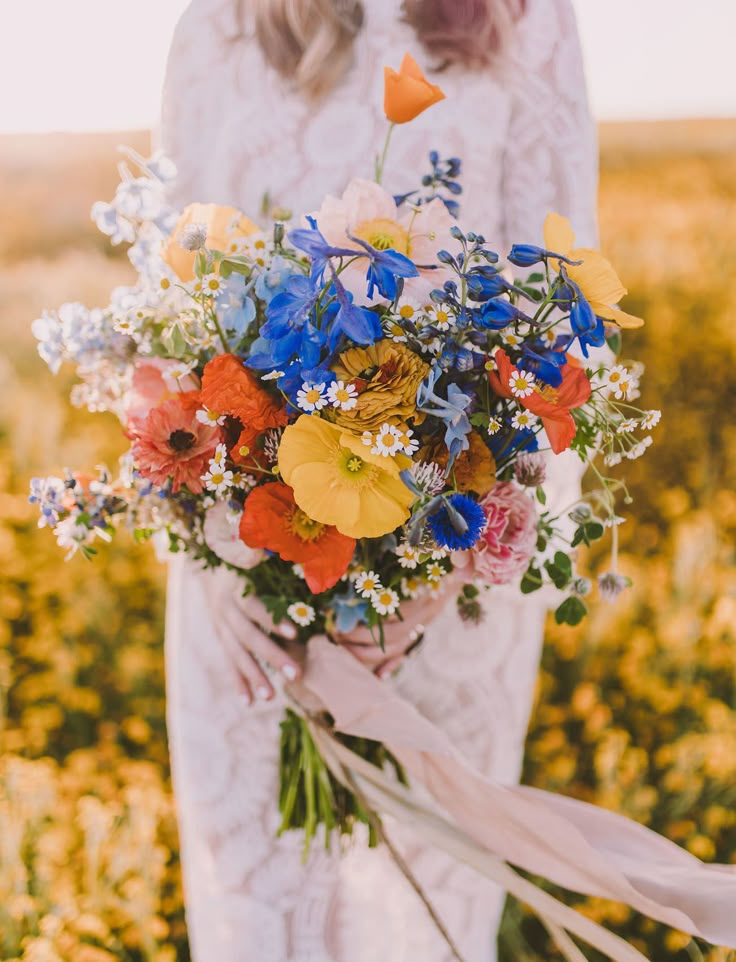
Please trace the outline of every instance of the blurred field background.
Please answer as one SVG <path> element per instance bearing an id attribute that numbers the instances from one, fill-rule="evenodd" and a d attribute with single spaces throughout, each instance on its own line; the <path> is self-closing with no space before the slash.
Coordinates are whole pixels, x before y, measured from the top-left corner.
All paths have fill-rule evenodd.
<path id="1" fill-rule="evenodd" d="M 103 305 L 112 286 L 132 277 L 123 253 L 111 250 L 87 217 L 92 201 L 110 197 L 116 184 L 115 147 L 121 141 L 146 151 L 145 134 L 0 137 L 0 377 L 0 959 L 34 962 L 170 962 L 188 959 L 166 749 L 162 652 L 163 572 L 148 549 L 120 541 L 91 564 L 78 557 L 66 565 L 49 532 L 36 530 L 36 510 L 26 502 L 29 477 L 113 460 L 120 448 L 117 422 L 71 409 L 67 401 L 71 372 L 52 378 L 36 354 L 29 323 L 45 308 L 71 299 Z M 602 804 L 645 822 L 706 860 L 736 861 L 736 569 L 733 564 L 736 523 L 736 339 L 730 289 L 736 272 L 736 120 L 604 125 L 602 129 L 601 243 L 631 291 L 624 307 L 647 318 L 647 327 L 626 337 L 623 355 L 646 362 L 642 406 L 663 408 L 664 416 L 647 457 L 625 468 L 634 501 L 623 529 L 623 568 L 635 585 L 615 606 L 595 605 L 591 617 L 577 630 L 550 627 L 528 746 L 525 781 Z M 589 900 L 582 909 L 631 939 L 653 961 L 700 959 L 721 962 L 733 957 L 634 916 L 625 907 Z M 536 922 L 511 903 L 503 926 L 502 959 L 535 962 L 557 958 Z"/>

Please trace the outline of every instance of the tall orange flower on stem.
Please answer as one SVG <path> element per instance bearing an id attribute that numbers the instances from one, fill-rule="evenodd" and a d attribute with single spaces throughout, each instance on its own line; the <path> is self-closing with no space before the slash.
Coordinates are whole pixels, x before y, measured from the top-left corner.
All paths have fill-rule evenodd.
<path id="1" fill-rule="evenodd" d="M 375 179 L 377 183 L 381 182 L 391 135 L 395 125 L 409 122 L 431 106 L 445 98 L 443 91 L 437 86 L 428 81 L 412 56 L 406 51 L 398 72 L 386 65 L 384 69 L 384 111 L 390 124 L 380 159 L 376 157 L 375 170 Z"/>
<path id="2" fill-rule="evenodd" d="M 440 87 L 430 83 L 425 77 L 413 57 L 407 52 L 404 57 L 398 73 L 387 65 L 384 69 L 384 110 L 387 117 L 393 124 L 402 124 L 412 120 L 426 109 L 445 98 L 444 94 Z"/>
<path id="3" fill-rule="evenodd" d="M 241 540 L 251 548 L 263 548 L 275 552 L 284 560 L 301 564 L 309 590 L 316 594 L 333 587 L 345 573 L 354 553 L 356 540 L 343 535 L 334 527 L 314 521 L 295 504 L 292 488 L 281 482 L 270 482 L 253 490 L 246 500 L 239 531 Z"/>
<path id="4" fill-rule="evenodd" d="M 562 384 L 557 388 L 545 386 L 541 388 L 535 381 L 533 392 L 525 397 L 515 398 L 523 407 L 540 418 L 554 453 L 559 454 L 569 447 L 576 433 L 576 425 L 570 411 L 579 407 L 587 401 L 591 393 L 591 386 L 588 377 L 575 358 L 568 356 L 567 363 L 562 369 Z M 498 349 L 494 356 L 498 371 L 489 371 L 489 380 L 494 391 L 498 396 L 506 398 L 514 397 L 510 387 L 512 375 L 519 370 L 512 362 L 503 349 Z"/>

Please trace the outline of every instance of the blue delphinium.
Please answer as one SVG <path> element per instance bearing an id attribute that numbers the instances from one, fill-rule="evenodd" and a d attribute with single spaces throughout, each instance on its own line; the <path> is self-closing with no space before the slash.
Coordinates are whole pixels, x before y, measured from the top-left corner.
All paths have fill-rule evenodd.
<path id="1" fill-rule="evenodd" d="M 433 537 L 438 546 L 452 550 L 464 550 L 473 546 L 479 538 L 485 526 L 487 519 L 482 507 L 470 497 L 458 493 L 454 493 L 443 499 L 440 509 L 430 516 L 427 522 Z"/>

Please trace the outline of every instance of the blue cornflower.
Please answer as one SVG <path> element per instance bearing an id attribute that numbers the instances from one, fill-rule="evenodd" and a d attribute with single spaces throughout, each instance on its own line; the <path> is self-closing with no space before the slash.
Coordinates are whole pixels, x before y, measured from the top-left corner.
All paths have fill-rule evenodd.
<path id="1" fill-rule="evenodd" d="M 479 538 L 486 524 L 487 518 L 481 506 L 470 497 L 458 493 L 454 493 L 445 499 L 437 512 L 431 515 L 427 522 L 433 537 L 438 546 L 452 550 L 464 550 L 473 546 Z"/>

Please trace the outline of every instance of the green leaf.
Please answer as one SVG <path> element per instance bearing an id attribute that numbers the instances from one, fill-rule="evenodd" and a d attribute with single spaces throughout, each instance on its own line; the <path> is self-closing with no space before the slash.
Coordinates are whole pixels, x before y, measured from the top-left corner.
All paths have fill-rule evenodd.
<path id="1" fill-rule="evenodd" d="M 565 571 L 570 577 L 572 574 L 572 562 L 569 556 L 561 551 L 557 551 L 554 556 L 554 564 L 563 571 Z"/>
<path id="2" fill-rule="evenodd" d="M 175 358 L 180 358 L 186 352 L 187 344 L 181 327 L 178 323 L 174 323 L 168 330 L 163 333 L 161 339 L 170 357 Z"/>
<path id="3" fill-rule="evenodd" d="M 523 594 L 529 594 L 541 588 L 542 584 L 542 575 L 540 570 L 531 565 L 524 575 L 521 582 L 520 589 Z"/>
<path id="4" fill-rule="evenodd" d="M 546 561 L 544 567 L 556 588 L 561 589 L 565 587 L 570 582 L 570 574 L 557 566 L 552 561 Z"/>
<path id="5" fill-rule="evenodd" d="M 587 609 L 584 603 L 577 596 L 570 596 L 564 600 L 560 606 L 555 610 L 555 620 L 557 624 L 566 624 L 574 626 L 580 623 L 587 613 Z"/>
<path id="6" fill-rule="evenodd" d="M 536 497 L 539 503 L 546 506 L 547 500 L 546 493 L 542 487 L 536 487 Z"/>
<path id="7" fill-rule="evenodd" d="M 606 342 L 613 352 L 616 355 L 620 354 L 622 345 L 622 339 L 620 331 L 615 331 L 614 333 L 606 337 Z"/>
<path id="8" fill-rule="evenodd" d="M 535 284 L 543 282 L 545 279 L 545 275 L 541 272 L 533 272 L 527 276 L 526 281 L 527 284 Z"/>
<path id="9" fill-rule="evenodd" d="M 474 426 L 487 429 L 489 421 L 489 416 L 483 412 L 476 412 L 471 414 L 469 418 L 470 423 Z"/>
<path id="10" fill-rule="evenodd" d="M 586 535 L 589 540 L 597 540 L 603 537 L 605 529 L 601 523 L 597 522 L 589 522 L 584 525 Z"/>

